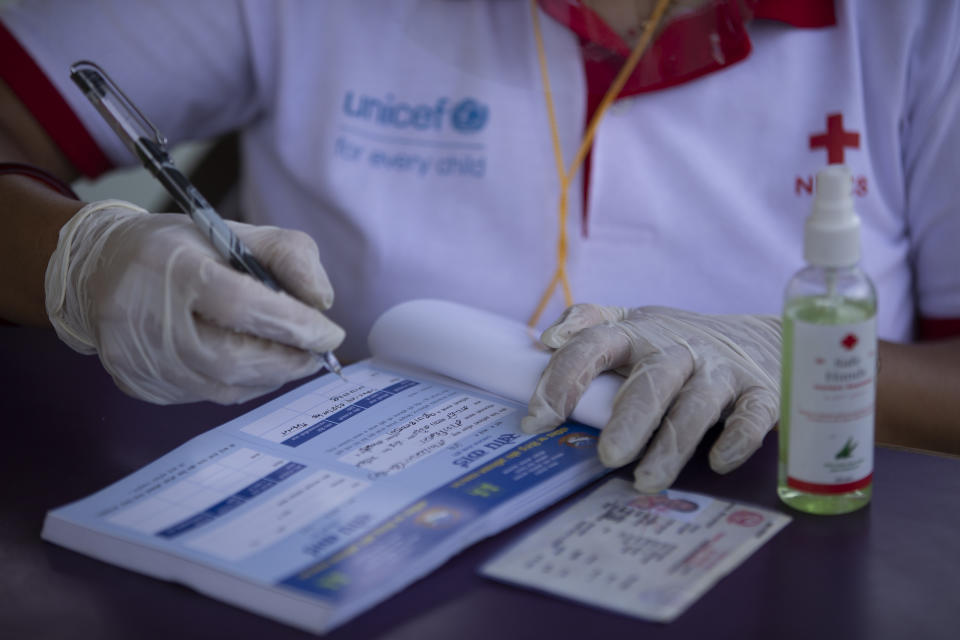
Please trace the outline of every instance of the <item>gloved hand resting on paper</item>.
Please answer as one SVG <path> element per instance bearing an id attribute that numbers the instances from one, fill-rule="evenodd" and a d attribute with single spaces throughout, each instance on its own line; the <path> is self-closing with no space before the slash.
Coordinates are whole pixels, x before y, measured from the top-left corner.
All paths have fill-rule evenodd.
<path id="1" fill-rule="evenodd" d="M 229 223 L 252 252 L 296 298 L 273 291 L 255 279 L 228 266 L 188 216 L 180 214 L 150 214 L 124 201 L 110 200 L 85 205 L 60 231 L 58 246 L 47 265 L 45 283 L 47 313 L 61 339 L 80 353 L 96 353 L 121 389 L 131 395 L 160 404 L 206 400 L 227 403 L 241 402 L 269 391 L 286 382 L 316 372 L 323 364 L 317 353 L 336 348 L 344 338 L 344 331 L 318 311 L 331 305 L 334 292 L 318 258 L 317 245 L 303 232 Z"/>
<path id="2" fill-rule="evenodd" d="M 723 474 L 742 464 L 758 447 L 779 416 L 780 320 L 767 316 L 710 316 L 659 307 L 626 308 L 577 305 L 568 308 L 556 323 L 543 332 L 541 341 L 555 351 L 538 384 L 521 427 L 528 433 L 547 431 L 559 425 L 570 413 L 591 381 L 603 370 L 616 370 L 627 377 L 614 400 L 612 417 L 602 431 L 598 445 L 599 459 L 608 467 L 622 466 L 643 455 L 634 473 L 637 490 L 654 493 L 671 485 L 707 430 L 726 414 L 724 427 L 709 455 L 711 468 Z"/>

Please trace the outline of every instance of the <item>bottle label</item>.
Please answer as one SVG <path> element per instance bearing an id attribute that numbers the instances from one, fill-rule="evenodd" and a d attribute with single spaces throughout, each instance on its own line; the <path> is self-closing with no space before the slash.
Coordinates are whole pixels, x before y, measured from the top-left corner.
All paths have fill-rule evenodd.
<path id="1" fill-rule="evenodd" d="M 841 325 L 820 325 L 793 320 L 792 371 L 790 384 L 789 445 L 787 460 L 787 485 L 805 492 L 825 495 L 846 493 L 868 486 L 872 479 L 877 345 L 874 318 L 861 323 Z"/>

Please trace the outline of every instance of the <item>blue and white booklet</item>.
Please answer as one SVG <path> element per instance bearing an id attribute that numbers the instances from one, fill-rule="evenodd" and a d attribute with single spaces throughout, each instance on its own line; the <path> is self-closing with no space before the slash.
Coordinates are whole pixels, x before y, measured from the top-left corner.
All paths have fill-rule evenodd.
<path id="1" fill-rule="evenodd" d="M 42 538 L 113 564 L 187 586 L 212 597 L 306 630 L 321 634 L 363 612 L 433 570 L 468 545 L 511 526 L 605 473 L 595 453 L 597 430 L 587 426 L 605 424 L 618 383 L 616 376 L 603 376 L 592 385 L 569 422 L 547 434 L 528 436 L 518 428 L 538 377 L 549 356 L 522 324 L 448 302 L 422 299 L 395 307 L 379 319 L 368 337 L 373 358 L 344 368 L 348 382 L 330 374 L 317 378 L 247 414 L 208 431 L 98 493 L 47 513 Z"/>

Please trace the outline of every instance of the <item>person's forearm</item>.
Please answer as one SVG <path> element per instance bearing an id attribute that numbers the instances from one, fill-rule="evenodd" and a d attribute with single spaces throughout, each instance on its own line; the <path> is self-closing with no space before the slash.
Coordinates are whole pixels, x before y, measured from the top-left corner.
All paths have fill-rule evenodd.
<path id="1" fill-rule="evenodd" d="M 85 203 L 62 196 L 40 183 L 22 175 L 1 175 L 0 180 L 0 218 L 0 273 L 4 283 L 0 290 L 0 318 L 20 324 L 39 325 L 48 324 L 44 299 L 44 276 L 47 263 L 57 243 L 59 228 Z"/>
<path id="2" fill-rule="evenodd" d="M 59 229 L 84 204 L 62 195 L 30 177 L 11 173 L 0 176 L 0 274 L 3 284 L 0 288 L 0 318 L 22 324 L 48 324 L 43 292 L 46 265 L 56 245 Z M 76 177 L 76 171 L 26 108 L 6 85 L 0 80 L 0 162 L 33 165 L 67 183 Z"/>
<path id="3" fill-rule="evenodd" d="M 960 454 L 960 338 L 942 341 L 912 344 L 881 342 L 877 397 L 876 442 Z"/>

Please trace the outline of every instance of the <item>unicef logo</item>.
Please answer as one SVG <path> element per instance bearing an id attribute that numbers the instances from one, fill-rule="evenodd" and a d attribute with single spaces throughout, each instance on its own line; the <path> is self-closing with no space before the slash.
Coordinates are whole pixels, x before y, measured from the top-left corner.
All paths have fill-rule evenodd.
<path id="1" fill-rule="evenodd" d="M 488 108 L 483 104 L 472 98 L 467 98 L 458 103 L 454 108 L 451 114 L 451 123 L 454 129 L 461 132 L 467 133 L 479 131 L 485 126 L 488 116 Z"/>
<path id="2" fill-rule="evenodd" d="M 459 133 L 473 133 L 479 131 L 485 127 L 489 117 L 489 110 L 487 105 L 473 98 L 465 98 L 455 103 L 448 97 L 439 97 L 432 101 L 410 101 L 398 98 L 392 92 L 382 95 L 373 95 L 347 90 L 344 95 L 342 106 L 342 112 L 345 116 L 377 126 L 391 127 L 396 129 L 420 131 L 440 131 L 448 126 Z"/>

